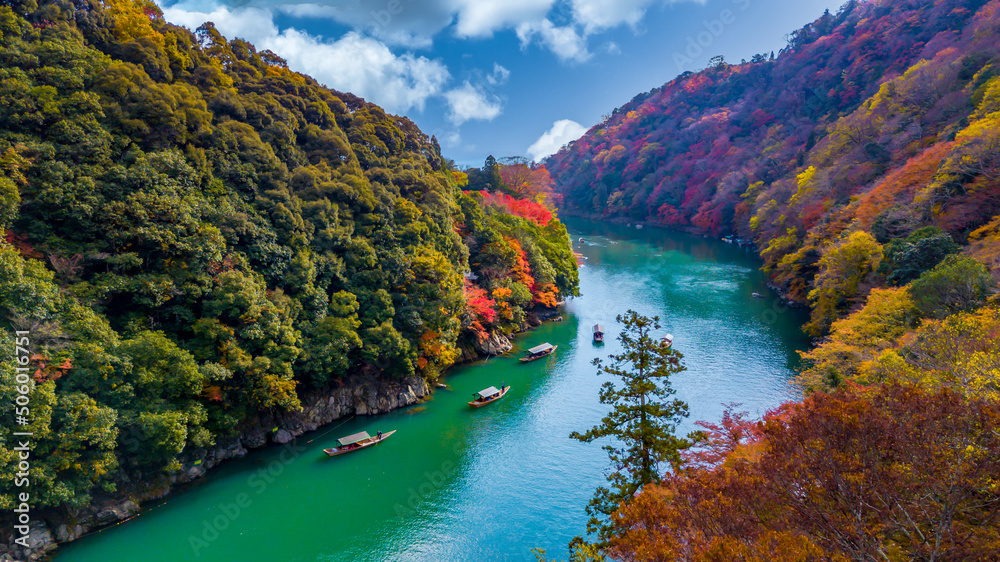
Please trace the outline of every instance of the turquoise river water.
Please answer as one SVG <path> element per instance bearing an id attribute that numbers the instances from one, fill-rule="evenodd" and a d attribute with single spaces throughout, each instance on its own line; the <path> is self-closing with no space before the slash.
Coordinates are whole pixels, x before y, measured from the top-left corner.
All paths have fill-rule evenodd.
<path id="1" fill-rule="evenodd" d="M 424 403 L 376 417 L 359 417 L 300 437 L 293 445 L 254 451 L 242 460 L 229 462 L 182 491 L 147 506 L 138 518 L 84 538 L 57 551 L 56 562 L 99 561 L 434 561 L 533 560 L 532 547 L 565 559 L 568 540 L 585 531 L 585 504 L 602 480 L 607 460 L 600 443 L 584 444 L 568 438 L 570 432 L 594 426 L 607 410 L 596 398 L 602 381 L 589 361 L 618 349 L 615 316 L 630 308 L 646 315 L 659 315 L 689 369 L 672 380 L 692 414 L 682 431 L 691 431 L 695 420 L 718 420 L 724 403 L 737 402 L 756 416 L 798 395 L 791 383 L 798 351 L 808 344 L 800 329 L 804 319 L 800 311 L 785 309 L 767 288 L 754 254 L 723 242 L 649 228 L 641 229 L 568 219 L 574 248 L 586 257 L 580 272 L 582 297 L 567 300 L 562 322 L 550 322 L 517 338 L 513 354 L 454 369 L 445 378 L 450 388 L 437 391 Z M 320 449 L 334 445 L 336 438 L 362 430 L 398 431 L 378 447 L 330 459 Z M 474 391 L 503 382 L 513 387 L 502 400 L 476 411 L 465 405 Z M 526 365 L 516 361 L 522 350 L 545 341 L 559 346 L 554 356 Z M 591 327 L 598 322 L 607 327 L 607 342 L 600 348 L 591 342 Z"/>

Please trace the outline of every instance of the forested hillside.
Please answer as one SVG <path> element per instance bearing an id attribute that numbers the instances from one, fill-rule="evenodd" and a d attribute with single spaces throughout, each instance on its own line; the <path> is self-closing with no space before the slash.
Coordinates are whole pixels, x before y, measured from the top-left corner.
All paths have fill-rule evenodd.
<path id="1" fill-rule="evenodd" d="M 998 266 L 996 226 L 989 223 L 1000 211 L 1000 57 L 1000 3 L 972 0 L 903 1 L 873 0 L 847 3 L 836 15 L 828 14 L 790 35 L 788 47 L 776 57 L 764 53 L 740 65 L 721 63 L 694 74 L 688 73 L 637 97 L 546 162 L 568 211 L 652 222 L 756 241 L 767 269 L 793 300 L 814 304 L 813 334 L 825 334 L 834 318 L 859 305 L 869 287 L 884 283 L 903 284 L 937 263 L 953 240 L 995 272 Z M 934 227 L 930 241 L 919 242 L 923 258 L 899 246 L 883 248 L 890 260 L 880 264 L 883 245 L 925 227 Z M 869 256 L 842 272 L 835 262 L 850 246 Z"/>
<path id="2" fill-rule="evenodd" d="M 192 32 L 165 22 L 153 2 L 124 0 L 13 0 L 0 3 L 0 231 L 0 341 L 9 356 L 16 332 L 30 337 L 30 380 L 22 387 L 6 360 L 0 376 L 0 402 L 12 405 L 19 388 L 29 388 L 30 423 L 18 426 L 11 407 L 0 408 L 0 426 L 32 432 L 31 508 L 84 506 L 94 490 L 113 491 L 121 479 L 176 470 L 178 455 L 231 434 L 257 413 L 296 410 L 304 393 L 319 393 L 350 378 L 422 376 L 431 381 L 484 338 L 523 329 L 534 307 L 549 307 L 577 290 L 577 271 L 565 229 L 546 207 L 526 200 L 511 206 L 479 194 L 463 194 L 437 143 L 411 123 L 350 94 L 328 90 L 309 77 L 289 71 L 281 58 L 238 39 L 227 40 L 209 23 Z M 0 508 L 10 514 L 17 457 L 7 433 L 0 435 Z"/>
<path id="3" fill-rule="evenodd" d="M 1000 271 L 1000 2 L 975 0 L 852 1 L 791 35 L 789 45 L 776 57 L 763 54 L 736 66 L 723 62 L 639 96 L 545 162 L 569 211 L 677 227 L 754 242 L 773 281 L 793 300 L 809 304 L 813 313 L 807 331 L 821 339 L 804 355 L 800 382 L 808 397 L 753 420 L 734 407 L 719 424 L 705 423 L 701 442 L 686 454 L 685 468 L 648 487 L 613 516 L 615 535 L 602 546 L 617 560 L 994 560 L 1000 544 L 1000 495 L 997 481 L 1000 453 L 1000 322 L 996 292 Z"/>

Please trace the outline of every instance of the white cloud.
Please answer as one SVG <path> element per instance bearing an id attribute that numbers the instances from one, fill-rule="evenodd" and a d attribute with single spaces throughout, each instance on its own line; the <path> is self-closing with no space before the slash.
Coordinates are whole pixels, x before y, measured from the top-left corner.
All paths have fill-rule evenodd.
<path id="1" fill-rule="evenodd" d="M 523 45 L 537 40 L 541 45 L 551 50 L 563 61 L 579 62 L 590 58 L 586 42 L 591 35 L 625 24 L 636 30 L 648 9 L 653 5 L 681 1 L 703 2 L 707 0 L 181 0 L 165 10 L 176 11 L 183 7 L 196 12 L 204 11 L 206 5 L 229 5 L 214 12 L 238 13 L 245 9 L 253 9 L 263 13 L 277 12 L 299 18 L 328 19 L 351 27 L 362 36 L 373 38 L 389 46 L 416 49 L 430 49 L 435 36 L 446 29 L 459 38 L 488 38 L 498 31 L 509 29 L 517 31 Z M 552 21 L 560 21 L 563 25 L 555 26 Z M 571 18 L 566 22 L 558 16 Z M 157 0 L 162 3 L 172 0 Z"/>
<path id="2" fill-rule="evenodd" d="M 490 85 L 496 85 L 505 83 L 509 78 L 510 74 L 510 70 L 495 62 L 494 65 L 494 72 L 486 78 Z"/>
<path id="3" fill-rule="evenodd" d="M 462 87 L 450 90 L 444 94 L 449 107 L 449 119 L 454 125 L 458 126 L 469 120 L 484 120 L 489 121 L 500 115 L 502 108 L 501 101 L 494 96 L 489 96 L 479 88 L 466 81 Z"/>
<path id="4" fill-rule="evenodd" d="M 581 137 L 588 130 L 578 123 L 568 119 L 564 119 L 555 122 L 551 128 L 547 131 L 534 143 L 527 150 L 527 156 L 536 162 L 546 157 L 555 153 L 566 144 Z"/>
<path id="5" fill-rule="evenodd" d="M 462 144 L 462 139 L 460 133 L 456 131 L 451 131 L 444 134 L 441 140 L 443 145 L 448 148 L 456 148 Z"/>
<path id="6" fill-rule="evenodd" d="M 644 17 L 646 8 L 657 0 L 572 0 L 572 9 L 575 22 L 583 26 L 587 35 L 599 30 L 615 27 L 624 24 L 634 26 Z"/>
<path id="7" fill-rule="evenodd" d="M 586 36 L 579 34 L 575 28 L 569 25 L 560 27 L 555 26 L 551 21 L 545 19 L 538 23 L 524 23 L 517 28 L 517 35 L 521 42 L 522 49 L 526 49 L 529 44 L 537 38 L 542 44 L 548 48 L 561 60 L 571 62 L 584 62 L 590 58 L 592 54 L 588 51 Z"/>
<path id="8" fill-rule="evenodd" d="M 279 32 L 273 21 L 273 15 L 269 10 L 254 8 L 232 9 L 220 8 L 210 13 L 187 11 L 176 7 L 164 8 L 165 19 L 193 29 L 207 21 L 213 21 L 221 33 L 229 38 L 239 37 L 248 40 L 260 50 L 269 49 L 286 59 L 291 69 L 307 74 L 329 87 L 359 95 L 395 113 L 402 113 L 412 108 L 423 109 L 427 98 L 440 95 L 451 76 L 443 62 L 408 53 L 397 56 L 382 42 L 353 31 L 336 40 L 325 40 L 291 28 Z"/>
<path id="9" fill-rule="evenodd" d="M 495 1 L 473 0 L 452 0 L 458 8 L 458 18 L 455 30 L 456 35 L 460 37 L 488 37 L 498 30 L 517 26 L 525 22 L 532 22 L 542 20 L 550 10 L 556 0 L 509 0 Z"/>
<path id="10" fill-rule="evenodd" d="M 424 49 L 432 47 L 434 36 L 453 22 L 452 7 L 443 2 L 429 2 L 417 5 L 405 0 L 385 0 L 381 2 L 364 2 L 360 0 L 319 0 L 319 3 L 290 3 L 275 1 L 272 6 L 277 10 L 292 17 L 315 19 L 328 19 L 350 26 L 366 35 L 376 38 L 389 45 Z M 252 5 L 257 5 L 266 0 L 255 0 Z"/>

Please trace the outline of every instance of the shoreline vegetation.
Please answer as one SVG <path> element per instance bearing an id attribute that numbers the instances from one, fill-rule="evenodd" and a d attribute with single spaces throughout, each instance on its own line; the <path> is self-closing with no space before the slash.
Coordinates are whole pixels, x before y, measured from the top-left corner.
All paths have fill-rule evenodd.
<path id="1" fill-rule="evenodd" d="M 600 552 L 577 551 L 572 559 L 669 560 L 713 559 L 780 560 L 957 560 L 993 558 L 1000 543 L 1000 495 L 996 482 L 1000 417 L 1000 188 L 1000 2 L 977 0 L 908 2 L 852 1 L 790 35 L 788 48 L 734 65 L 717 56 L 708 69 L 683 75 L 633 99 L 545 162 L 563 199 L 563 215 L 699 231 L 704 235 L 753 241 L 779 294 L 810 309 L 811 318 L 805 329 L 816 345 L 804 353 L 798 383 L 806 396 L 752 421 L 733 404 L 720 423 L 701 422 L 706 439 L 684 452 L 684 466 L 619 506 Z"/>
<path id="2" fill-rule="evenodd" d="M 193 31 L 167 23 L 157 5 L 144 0 L 15 0 L 0 6 L 0 100 L 4 113 L 0 137 L 0 341 L 14 350 L 15 335 L 30 334 L 23 386 L 5 366 L 0 375 L 0 402 L 13 403 L 22 385 L 31 407 L 22 415 L 3 408 L 0 425 L 30 432 L 30 529 L 17 542 L 0 544 L 0 558 L 32 560 L 88 531 L 135 515 L 142 500 L 161 497 L 173 486 L 199 477 L 210 467 L 270 442 L 281 444 L 345 415 L 379 413 L 417 401 L 452 364 L 510 350 L 509 337 L 538 323 L 565 298 L 578 294 L 577 268 L 566 229 L 555 216 L 548 172 L 523 160 L 488 160 L 482 170 L 461 171 L 441 155 L 439 144 L 409 121 L 348 93 L 332 91 L 289 69 L 281 58 L 238 39 L 227 40 L 209 23 Z M 0 435 L 0 525 L 10 529 L 17 504 L 18 443 Z"/>
<path id="3" fill-rule="evenodd" d="M 509 351 L 509 336 L 539 321 L 537 314 L 578 293 L 578 270 L 567 232 L 553 211 L 751 239 L 778 291 L 812 310 L 806 330 L 819 344 L 803 354 L 803 398 L 752 421 L 734 404 L 719 423 L 704 422 L 696 444 L 679 452 L 678 468 L 612 508 L 600 549 L 577 550 L 577 560 L 773 559 L 792 560 L 988 559 L 1000 549 L 1000 300 L 1000 0 L 852 0 L 790 35 L 788 48 L 734 65 L 717 56 L 709 67 L 638 96 L 540 165 L 512 157 L 461 172 L 410 120 L 291 71 L 280 57 L 238 39 L 226 40 L 210 23 L 191 31 L 167 23 L 149 0 L 11 0 L 0 6 L 0 231 L 0 341 L 11 350 L 26 332 L 30 380 L 22 393 L 13 370 L 0 370 L 0 402 L 29 398 L 30 416 L 0 411 L 0 425 L 31 433 L 31 546 L 0 544 L 0 557 L 33 560 L 96 525 L 126 519 L 140 509 L 134 501 L 100 505 L 138 482 L 153 496 L 253 447 L 284 442 L 344 415 L 380 412 L 416 401 L 455 362 Z M 0 525 L 13 524 L 20 444 L 0 440 Z"/>

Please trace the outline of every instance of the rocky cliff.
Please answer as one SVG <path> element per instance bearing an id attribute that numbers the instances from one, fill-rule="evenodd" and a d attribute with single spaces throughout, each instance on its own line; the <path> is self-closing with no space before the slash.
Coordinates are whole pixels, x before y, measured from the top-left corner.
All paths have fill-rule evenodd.
<path id="1" fill-rule="evenodd" d="M 164 497 L 180 487 L 199 478 L 226 460 L 242 458 L 251 450 L 272 444 L 288 444 L 299 436 L 351 415 L 377 415 L 415 403 L 431 392 L 427 384 L 422 378 L 414 377 L 402 380 L 349 380 L 339 387 L 317 395 L 304 397 L 301 411 L 261 415 L 245 426 L 239 433 L 219 442 L 213 447 L 195 450 L 184 456 L 181 468 L 168 474 L 144 475 L 141 485 L 132 486 L 127 482 L 120 484 L 118 493 L 95 498 L 87 507 L 77 510 L 63 510 L 41 513 L 31 525 L 29 549 L 13 544 L 13 535 L 6 537 L 0 547 L 0 562 L 40 560 L 48 555 L 61 543 L 70 542 L 98 529 L 128 520 L 141 512 L 143 503 Z"/>

